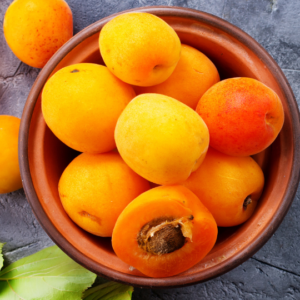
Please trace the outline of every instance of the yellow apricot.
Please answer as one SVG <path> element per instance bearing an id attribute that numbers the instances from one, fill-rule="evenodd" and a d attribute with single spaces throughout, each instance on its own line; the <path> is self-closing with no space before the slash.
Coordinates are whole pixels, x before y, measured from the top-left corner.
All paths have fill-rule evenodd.
<path id="1" fill-rule="evenodd" d="M 83 229 L 93 234 L 104 237 L 111 237 L 116 220 L 125 207 L 135 198 L 149 189 L 149 183 L 131 170 L 117 153 L 107 153 L 95 155 L 93 154 L 83 153 L 74 159 L 67 167 L 63 173 L 59 182 L 59 194 L 64 208 L 72 220 Z"/>
<path id="2" fill-rule="evenodd" d="M 175 31 L 163 20 L 151 14 L 134 12 L 120 15 L 108 22 L 101 31 L 99 41 L 100 51 L 106 65 L 112 73 L 125 82 L 140 86 L 149 86 L 161 83 L 167 79 L 172 73 L 180 57 L 181 45 L 180 41 Z"/>
<path id="3" fill-rule="evenodd" d="M 80 152 L 101 153 L 109 151 L 115 148 L 114 131 L 118 117 L 129 102 L 135 95 L 134 91 L 131 86 L 123 82 L 116 77 L 105 67 L 100 65 L 87 63 L 82 63 L 69 66 L 62 69 L 55 73 L 46 83 L 42 95 L 42 110 L 46 123 L 56 136 L 63 142 L 70 147 Z"/>
<path id="4" fill-rule="evenodd" d="M 116 126 L 115 135 L 116 144 L 120 154 L 126 163 L 138 174 L 152 182 L 165 185 L 177 184 L 186 180 L 192 171 L 196 170 L 203 160 L 207 150 L 209 142 L 209 133 L 206 125 L 196 112 L 189 107 L 174 99 L 163 95 L 155 94 L 142 94 L 133 99 L 124 110 L 119 119 Z"/>
<path id="5" fill-rule="evenodd" d="M 42 68 L 56 51 L 73 36 L 73 22 L 72 13 L 67 3 L 63 0 L 14 0 L 7 10 L 4 19 L 3 27 L 4 31 L 4 35 L 9 46 L 15 55 L 23 62 L 33 67 Z"/>
<path id="6" fill-rule="evenodd" d="M 143 87 L 135 86 L 134 88 L 137 94 L 148 93 L 156 93 L 165 95 L 176 99 L 194 109 L 195 109 L 201 97 L 211 86 L 220 81 L 220 78 L 217 69 L 210 59 L 201 52 L 194 48 L 187 45 L 182 44 L 181 57 L 174 71 L 167 80 L 157 85 L 149 87 Z"/>
<path id="7" fill-rule="evenodd" d="M 22 184 L 19 167 L 18 154 L 18 138 L 20 123 L 20 119 L 16 117 L 4 115 L 1 115 L 0 118 L 0 167 L 0 194 L 9 193 L 22 188 Z"/>

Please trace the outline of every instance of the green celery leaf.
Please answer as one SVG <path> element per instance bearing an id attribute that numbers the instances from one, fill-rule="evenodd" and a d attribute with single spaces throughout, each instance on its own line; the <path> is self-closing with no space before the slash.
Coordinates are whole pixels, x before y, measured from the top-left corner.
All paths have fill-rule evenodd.
<path id="1" fill-rule="evenodd" d="M 84 293 L 83 298 L 85 300 L 131 300 L 132 298 L 133 287 L 121 284 L 114 282 L 107 282 L 92 288 L 88 290 Z"/>
<path id="2" fill-rule="evenodd" d="M 0 243 L 0 271 L 2 269 L 4 260 L 3 257 L 2 253 L 2 249 L 5 244 L 6 243 Z"/>
<path id="3" fill-rule="evenodd" d="M 92 285 L 95 280 L 96 275 L 76 263 L 64 253 L 56 246 L 52 246 L 30 256 L 24 258 L 10 265 L 0 272 L 0 299 L 5 300 L 77 300 L 81 299 L 83 291 Z"/>

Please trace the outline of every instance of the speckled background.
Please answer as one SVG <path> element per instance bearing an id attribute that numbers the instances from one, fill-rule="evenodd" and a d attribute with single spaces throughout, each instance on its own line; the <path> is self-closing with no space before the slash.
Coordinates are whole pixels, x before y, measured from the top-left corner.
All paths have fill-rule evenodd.
<path id="1" fill-rule="evenodd" d="M 72 9 L 74 20 L 74 34 L 90 24 L 108 15 L 130 8 L 155 5 L 182 6 L 204 11 L 222 18 L 241 28 L 262 44 L 278 63 L 283 70 L 291 85 L 299 105 L 300 99 L 300 0 L 188 0 L 184 1 L 168 0 L 163 1 L 129 0 L 125 1 L 113 0 L 66 0 Z M 153 300 L 158 299 L 170 300 L 197 299 L 213 300 L 232 299 L 300 299 L 300 224 L 298 217 L 300 210 L 300 188 L 291 208 L 280 227 L 264 247 L 251 258 L 240 266 L 224 275 L 208 282 L 184 288 L 158 290 L 136 289 L 133 295 L 133 299 Z M 23 189 L 10 194 L 0 195 L 0 241 L 7 242 L 4 248 L 4 255 L 6 264 L 33 253 L 53 243 L 36 220 L 25 197 Z M 1 29 L 0 36 L 0 114 L 7 114 L 21 117 L 25 102 L 32 85 L 39 71 L 20 62 L 9 49 L 5 41 Z M 0 22 L 2 27 L 5 12 L 12 0 L 0 0 Z"/>

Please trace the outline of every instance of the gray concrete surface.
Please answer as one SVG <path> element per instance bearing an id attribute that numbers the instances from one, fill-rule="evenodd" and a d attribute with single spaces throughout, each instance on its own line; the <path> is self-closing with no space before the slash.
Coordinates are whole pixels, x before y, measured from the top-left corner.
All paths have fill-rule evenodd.
<path id="1" fill-rule="evenodd" d="M 298 104 L 300 104 L 300 0 L 294 0 L 173 0 L 129 0 L 125 1 L 115 0 L 67 0 L 73 12 L 75 33 L 92 23 L 104 17 L 116 12 L 135 7 L 154 5 L 163 5 L 188 7 L 204 11 L 218 16 L 241 28 L 253 37 L 267 49 L 283 70 L 294 91 Z M 157 290 L 136 289 L 133 295 L 133 299 L 154 300 L 160 299 L 167 300 L 200 299 L 206 300 L 239 299 L 300 299 L 300 249 L 299 245 L 300 229 L 299 217 L 300 205 L 300 188 L 294 202 L 282 224 L 273 236 L 263 248 L 251 258 L 240 266 L 224 275 L 208 282 L 184 288 Z M 33 253 L 53 243 L 36 220 L 26 200 L 23 189 L 12 193 L 0 196 L 0 241 L 7 242 L 4 248 L 4 255 L 6 264 Z M 28 94 L 39 70 L 27 66 L 19 61 L 12 53 L 6 44 L 1 29 L 0 36 L 0 114 L 8 114 L 20 117 Z M 2 27 L 5 11 L 12 0 L 0 0 L 0 23 Z"/>

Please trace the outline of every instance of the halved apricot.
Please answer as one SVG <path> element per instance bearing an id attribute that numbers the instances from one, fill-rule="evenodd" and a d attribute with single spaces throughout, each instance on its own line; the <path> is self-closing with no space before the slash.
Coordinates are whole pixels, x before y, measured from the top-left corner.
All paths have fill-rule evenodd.
<path id="1" fill-rule="evenodd" d="M 195 195 L 185 187 L 177 185 L 175 186 L 161 186 L 145 192 L 132 201 L 123 211 L 120 215 L 113 230 L 112 241 L 113 249 L 119 258 L 148 276 L 153 277 L 166 277 L 175 275 L 188 269 L 204 258 L 214 245 L 216 241 L 218 229 L 215 221 L 212 215 Z"/>

